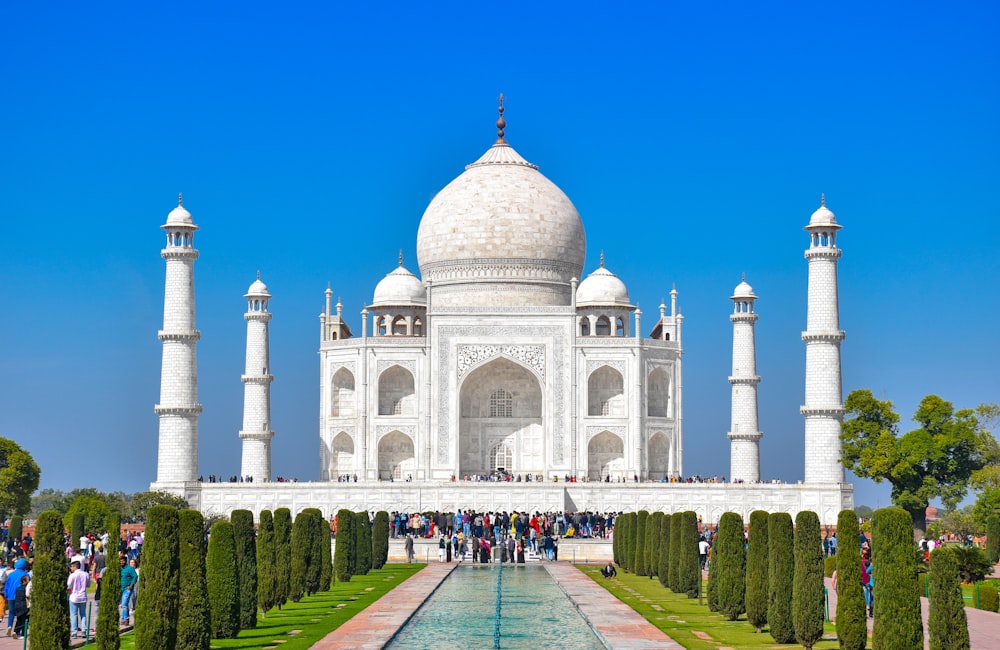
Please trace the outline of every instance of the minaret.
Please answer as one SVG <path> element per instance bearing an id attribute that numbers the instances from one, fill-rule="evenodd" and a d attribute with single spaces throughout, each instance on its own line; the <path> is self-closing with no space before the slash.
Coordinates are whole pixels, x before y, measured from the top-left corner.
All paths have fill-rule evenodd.
<path id="1" fill-rule="evenodd" d="M 193 248 L 193 235 L 198 228 L 194 223 L 191 214 L 182 206 L 182 196 L 178 196 L 178 206 L 168 214 L 166 225 L 161 226 L 167 233 L 166 247 L 161 251 L 161 257 L 166 260 L 163 327 L 157 334 L 163 345 L 162 357 L 160 402 L 154 408 L 159 417 L 159 434 L 156 484 L 170 484 L 196 480 L 198 475 L 198 417 L 203 408 L 197 401 L 197 379 L 196 346 L 201 334 L 195 328 L 195 306 L 193 264 L 200 254 Z"/>
<path id="2" fill-rule="evenodd" d="M 750 483 L 760 481 L 759 440 L 763 435 L 758 428 L 758 412 L 757 389 L 760 379 L 756 371 L 755 336 L 755 326 L 758 316 L 755 312 L 755 301 L 757 297 L 743 275 L 742 281 L 735 289 L 731 299 L 734 303 L 734 311 L 730 317 L 733 327 L 732 373 L 728 380 L 732 386 L 731 409 L 731 427 L 728 437 L 731 442 L 731 461 L 730 480 Z"/>
<path id="3" fill-rule="evenodd" d="M 836 245 L 837 232 L 840 228 L 833 213 L 825 207 L 825 195 L 821 200 L 821 207 L 813 213 L 805 230 L 809 232 L 810 245 L 804 256 L 808 261 L 808 303 L 807 330 L 801 335 L 806 344 L 805 404 L 800 410 L 805 420 L 805 483 L 843 483 L 844 475 L 841 459 L 840 432 L 845 411 L 842 401 L 840 346 L 846 334 L 840 330 L 837 269 L 842 252 Z"/>
<path id="4" fill-rule="evenodd" d="M 245 372 L 241 377 L 244 387 L 243 427 L 239 434 L 242 441 L 242 455 L 241 476 L 250 477 L 253 482 L 268 482 L 271 475 L 271 461 L 270 446 L 273 435 L 270 419 L 270 385 L 274 378 L 269 372 L 269 322 L 272 317 L 268 307 L 270 295 L 258 272 L 256 280 L 251 284 L 245 297 L 248 302 L 248 309 L 244 317 L 247 323 L 246 355 Z"/>

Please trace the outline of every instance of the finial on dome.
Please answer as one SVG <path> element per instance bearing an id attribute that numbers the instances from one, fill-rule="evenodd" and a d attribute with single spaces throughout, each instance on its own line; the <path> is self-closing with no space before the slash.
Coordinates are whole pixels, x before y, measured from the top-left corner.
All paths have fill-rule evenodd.
<path id="1" fill-rule="evenodd" d="M 498 138 L 495 144 L 506 144 L 506 141 L 504 137 L 505 133 L 504 130 L 506 126 L 506 123 L 503 116 L 504 112 L 504 105 L 505 98 L 502 92 L 501 92 L 497 99 L 499 105 L 498 108 L 499 117 L 496 123 L 498 131 Z"/>
<path id="2" fill-rule="evenodd" d="M 182 207 L 183 205 L 183 195 L 181 191 L 178 196 L 178 207 Z"/>
<path id="3" fill-rule="evenodd" d="M 821 207 L 825 207 L 825 193 L 821 193 Z"/>
<path id="4" fill-rule="evenodd" d="M 257 270 L 256 278 L 259 282 L 260 278 L 260 272 L 261 271 Z"/>
<path id="5" fill-rule="evenodd" d="M 600 267 L 604 269 L 605 264 L 604 253 L 603 249 L 600 254 Z"/>
<path id="6" fill-rule="evenodd" d="M 742 274 L 742 282 L 745 282 L 746 280 L 746 275 L 744 271 Z"/>
<path id="7" fill-rule="evenodd" d="M 398 259 L 398 263 L 399 267 L 403 267 L 403 253 L 401 248 L 399 251 Z"/>

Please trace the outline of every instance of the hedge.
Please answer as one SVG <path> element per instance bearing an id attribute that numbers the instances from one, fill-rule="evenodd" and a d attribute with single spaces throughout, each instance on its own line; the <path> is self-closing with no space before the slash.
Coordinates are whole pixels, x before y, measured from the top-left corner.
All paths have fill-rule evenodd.
<path id="1" fill-rule="evenodd" d="M 837 528 L 838 548 L 835 558 L 837 562 L 837 588 L 836 628 L 841 650 L 865 650 L 868 637 L 866 607 L 862 584 L 860 533 L 857 514 L 851 509 L 839 512 Z"/>
<path id="2" fill-rule="evenodd" d="M 99 607 L 94 638 L 99 650 L 120 650 L 120 640 L 119 636 L 121 576 L 117 554 L 117 541 L 120 534 L 120 515 L 116 512 L 112 512 L 108 519 L 109 545 L 104 550 L 107 568 L 101 581 L 102 599 L 105 603 L 104 607 Z M 199 538 L 202 532 L 199 526 Z"/>
<path id="3" fill-rule="evenodd" d="M 275 577 L 276 583 L 275 604 L 279 609 L 287 602 L 290 591 L 291 551 L 291 536 L 292 522 L 289 508 L 278 508 L 274 513 L 275 561 Z"/>
<path id="4" fill-rule="evenodd" d="M 240 631 L 239 592 L 239 581 L 237 575 L 235 540 L 233 526 L 229 521 L 217 521 L 211 528 L 206 564 L 206 574 L 211 615 L 212 638 L 235 638 Z"/>
<path id="5" fill-rule="evenodd" d="M 232 512 L 230 517 L 233 527 L 236 555 L 237 574 L 239 581 L 239 600 L 240 622 L 240 629 L 252 629 L 256 627 L 257 621 L 258 596 L 256 546 L 253 516 L 252 511 L 240 509 Z"/>
<path id="6" fill-rule="evenodd" d="M 342 509 L 337 512 L 337 532 L 334 557 L 334 577 L 337 582 L 347 582 L 351 580 L 354 549 L 354 516 L 352 510 Z"/>
<path id="7" fill-rule="evenodd" d="M 817 514 L 811 511 L 802 511 L 797 514 L 794 541 L 793 623 L 797 642 L 809 650 L 822 638 L 823 632 L 825 604 L 824 597 L 823 553 L 820 523 Z"/>
<path id="8" fill-rule="evenodd" d="M 931 554 L 929 585 L 929 609 L 928 630 L 931 650 L 968 650 L 970 646 L 968 623 L 964 608 L 964 603 L 959 576 L 958 561 L 953 549 L 946 547 L 940 547 Z"/>
<path id="9" fill-rule="evenodd" d="M 792 614 L 792 603 L 794 579 L 794 558 L 793 554 L 794 534 L 791 517 L 788 513 L 771 513 L 768 519 L 768 541 L 769 545 L 768 566 L 769 599 L 768 616 L 768 631 L 777 643 L 787 644 L 795 642 L 795 632 Z"/>
<path id="10" fill-rule="evenodd" d="M 671 515 L 664 514 L 660 521 L 660 545 L 658 551 L 658 564 L 657 575 L 660 582 L 664 587 L 668 587 L 670 547 L 671 521 Z"/>
<path id="11" fill-rule="evenodd" d="M 923 635 L 916 566 L 915 544 L 913 538 L 912 518 L 904 509 L 892 507 L 874 511 L 872 518 L 872 552 L 874 591 L 874 625 L 872 638 L 874 650 L 888 650 L 898 648 L 919 648 L 923 646 Z M 879 612 L 892 613 L 888 616 L 878 616 Z"/>
<path id="12" fill-rule="evenodd" d="M 979 584 L 979 609 L 992 612 L 996 612 L 1000 603 L 1000 596 L 996 587 L 990 584 Z"/>
<path id="13" fill-rule="evenodd" d="M 34 539 L 35 547 L 32 584 L 30 626 L 31 650 L 62 650 L 70 646 L 70 631 L 69 608 L 66 587 L 68 574 L 64 538 L 64 525 L 61 516 L 53 509 L 40 514 L 36 522 Z"/>
<path id="14" fill-rule="evenodd" d="M 768 513 L 758 510 L 750 513 L 748 532 L 746 575 L 746 589 L 745 602 L 748 622 L 755 628 L 757 632 L 761 632 L 767 623 L 768 597 Z"/>
<path id="15" fill-rule="evenodd" d="M 382 568 L 388 560 L 389 536 L 389 520 L 387 511 L 381 510 L 376 513 L 372 533 L 372 564 L 373 568 L 378 569 Z"/>
<path id="16" fill-rule="evenodd" d="M 633 565 L 635 568 L 634 573 L 639 576 L 644 576 L 648 575 L 648 568 L 646 562 L 646 532 L 649 515 L 648 511 L 644 510 L 640 510 L 637 514 L 636 520 L 637 522 L 635 533 L 635 546 L 633 550 Z"/>
<path id="17" fill-rule="evenodd" d="M 179 609 L 177 627 L 177 650 L 209 650 L 211 639 L 211 611 L 206 580 L 204 518 L 198 510 L 185 509 L 178 512 L 179 526 L 178 547 L 180 579 L 179 584 Z"/>

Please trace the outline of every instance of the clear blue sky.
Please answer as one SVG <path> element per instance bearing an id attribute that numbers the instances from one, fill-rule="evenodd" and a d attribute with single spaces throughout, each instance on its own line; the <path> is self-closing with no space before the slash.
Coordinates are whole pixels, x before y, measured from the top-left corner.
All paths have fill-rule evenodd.
<path id="1" fill-rule="evenodd" d="M 1000 169 L 1000 53 L 996 3 L 515 3 L 368 3 L 8 3 L 0 12 L 1 123 L 0 204 L 6 227 L 1 265 L 4 291 L 0 335 L 0 433 L 27 447 L 43 467 L 42 487 L 141 490 L 154 478 L 164 269 L 161 226 L 180 191 L 201 229 L 196 239 L 201 419 L 201 473 L 238 473 L 245 335 L 243 294 L 259 268 L 272 293 L 274 471 L 306 480 L 318 477 L 318 317 L 328 281 L 359 332 L 360 310 L 401 249 L 414 272 L 416 227 L 430 198 L 493 143 L 496 94 L 507 95 L 508 140 L 571 197 L 585 221 L 590 272 L 602 251 L 649 319 L 675 282 L 684 315 L 685 472 L 727 474 L 731 351 L 730 296 L 743 271 L 759 295 L 758 354 L 763 477 L 799 481 L 803 465 L 802 419 L 807 236 L 802 230 L 823 191 L 840 224 L 844 391 L 867 386 L 909 418 L 922 395 L 936 393 L 962 407 L 1000 399 L 997 224 Z M 856 503 L 887 504 L 888 489 L 858 481 Z"/>

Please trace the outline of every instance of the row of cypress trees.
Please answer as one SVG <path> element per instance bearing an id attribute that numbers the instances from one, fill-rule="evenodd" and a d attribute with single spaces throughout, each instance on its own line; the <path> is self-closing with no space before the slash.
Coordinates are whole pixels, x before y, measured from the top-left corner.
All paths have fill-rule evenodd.
<path id="1" fill-rule="evenodd" d="M 624 569 L 642 576 L 657 577 L 664 586 L 693 598 L 698 596 L 700 588 L 700 573 L 698 561 L 698 542 L 697 515 L 692 511 L 670 515 L 659 512 L 640 511 L 636 513 L 623 513 L 616 521 L 613 542 L 613 555 L 616 563 Z"/>
<path id="2" fill-rule="evenodd" d="M 348 582 L 353 575 L 366 575 L 370 570 L 381 568 L 387 562 L 389 533 L 388 512 L 379 510 L 372 522 L 367 512 L 353 512 L 348 509 L 341 509 L 337 514 L 337 523 L 336 542 L 333 563 L 334 579 L 339 582 Z"/>

